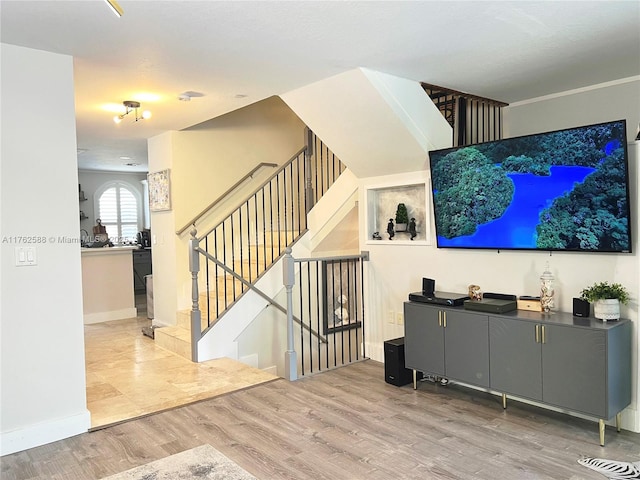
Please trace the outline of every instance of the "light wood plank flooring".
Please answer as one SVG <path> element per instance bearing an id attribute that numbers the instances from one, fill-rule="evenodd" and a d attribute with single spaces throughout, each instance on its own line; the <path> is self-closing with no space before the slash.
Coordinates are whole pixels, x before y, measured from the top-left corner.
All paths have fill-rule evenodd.
<path id="1" fill-rule="evenodd" d="M 380 479 L 541 480 L 604 480 L 603 476 L 578 464 L 577 459 L 584 455 L 622 461 L 640 461 L 640 435 L 607 427 L 607 447 L 599 447 L 596 423 L 511 401 L 507 410 L 503 410 L 498 397 L 452 385 L 445 387 L 422 382 L 416 392 L 411 386 L 397 387 L 385 383 L 383 364 L 369 360 L 291 382 L 282 379 L 71 438 L 2 458 L 2 480 L 86 480 L 97 479 L 204 444 L 210 444 L 261 480 L 289 479 L 374 480 Z"/>
<path id="2" fill-rule="evenodd" d="M 156 346 L 153 340 L 141 333 L 142 327 L 152 322 L 144 317 L 85 325 L 85 353 L 87 388 L 87 405 L 91 415 L 91 428 L 93 429 L 219 395 L 279 378 L 268 373 L 229 359 L 220 359 L 199 363 L 194 363 L 178 355 Z"/>

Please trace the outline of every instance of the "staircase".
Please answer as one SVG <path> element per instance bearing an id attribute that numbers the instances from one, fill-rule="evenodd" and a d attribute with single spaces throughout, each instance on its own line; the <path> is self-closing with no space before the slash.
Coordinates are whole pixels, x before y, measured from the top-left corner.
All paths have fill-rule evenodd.
<path id="1" fill-rule="evenodd" d="M 199 256 L 199 271 L 197 275 L 197 305 L 201 316 L 200 331 L 193 336 L 191 330 L 191 317 L 193 308 L 176 312 L 176 325 L 154 330 L 156 344 L 188 359 L 198 361 L 191 346 L 192 338 L 203 338 L 241 298 L 278 260 L 284 253 L 286 248 L 295 243 L 307 230 L 307 213 L 331 186 L 346 168 L 312 132 L 308 131 L 306 146 L 285 163 L 264 183 L 214 228 L 197 237 L 193 236 L 191 242 L 196 242 L 196 252 Z"/>
<path id="2" fill-rule="evenodd" d="M 293 232 L 280 232 L 280 242 L 277 232 L 270 232 L 267 236 L 266 244 L 250 245 L 250 250 L 243 252 L 248 256 L 241 260 L 237 260 L 228 266 L 248 282 L 257 278 L 271 266 L 274 260 L 280 257 L 280 249 L 284 250 L 288 244 L 287 240 L 293 237 Z M 248 288 L 243 282 L 223 271 L 212 278 L 216 286 L 208 289 L 202 288 L 199 294 L 199 307 L 202 312 L 219 312 L 230 307 Z M 176 312 L 176 325 L 155 329 L 154 335 L 156 344 L 185 358 L 191 360 L 191 309 L 186 309 Z M 201 320 L 201 332 L 206 332 L 214 324 L 208 316 L 203 314 Z"/>

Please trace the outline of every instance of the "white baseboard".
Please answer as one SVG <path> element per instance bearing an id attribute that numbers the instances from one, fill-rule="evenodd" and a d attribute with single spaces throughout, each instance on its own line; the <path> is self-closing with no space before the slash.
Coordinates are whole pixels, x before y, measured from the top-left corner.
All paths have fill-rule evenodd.
<path id="1" fill-rule="evenodd" d="M 73 416 L 33 425 L 0 434 L 0 454 L 2 456 L 32 448 L 87 432 L 91 426 L 90 412 L 86 410 L 83 412 Z"/>
<path id="2" fill-rule="evenodd" d="M 108 321 L 124 319 L 129 318 L 135 318 L 137 315 L 137 309 L 134 307 L 128 308 L 117 310 L 87 314 L 83 316 L 85 325 L 88 324 L 99 323 Z"/>
<path id="3" fill-rule="evenodd" d="M 622 411 L 621 422 L 621 428 L 636 433 L 640 433 L 640 417 L 637 410 L 630 407 Z"/>
<path id="4" fill-rule="evenodd" d="M 277 370 L 277 366 L 273 365 L 275 366 L 272 366 L 262 369 L 263 371 L 271 374 L 275 376 L 278 376 Z"/>
<path id="5" fill-rule="evenodd" d="M 258 355 L 256 354 L 249 354 L 251 355 L 244 356 L 239 358 L 238 360 L 242 363 L 251 366 L 255 368 L 259 368 L 258 366 L 259 362 Z"/>

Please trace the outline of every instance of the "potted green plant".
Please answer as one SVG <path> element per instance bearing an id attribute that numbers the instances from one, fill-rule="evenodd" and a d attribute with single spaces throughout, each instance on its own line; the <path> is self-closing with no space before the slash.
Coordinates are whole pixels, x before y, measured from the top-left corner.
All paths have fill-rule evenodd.
<path id="1" fill-rule="evenodd" d="M 409 222 L 408 212 L 406 207 L 404 203 L 399 203 L 397 207 L 395 218 L 395 231 L 399 232 L 403 232 L 407 230 L 407 225 Z"/>
<path id="2" fill-rule="evenodd" d="M 581 299 L 594 303 L 594 316 L 604 321 L 611 320 L 616 320 L 620 318 L 620 304 L 628 304 L 630 296 L 628 290 L 622 285 L 618 283 L 610 283 L 606 282 L 598 282 L 586 288 L 581 291 Z"/>

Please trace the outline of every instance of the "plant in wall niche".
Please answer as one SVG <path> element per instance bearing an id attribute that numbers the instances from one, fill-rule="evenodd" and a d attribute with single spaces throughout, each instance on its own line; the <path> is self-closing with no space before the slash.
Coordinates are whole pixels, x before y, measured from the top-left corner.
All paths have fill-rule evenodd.
<path id="1" fill-rule="evenodd" d="M 609 320 L 616 320 L 620 318 L 620 303 L 625 304 L 629 302 L 630 296 L 628 290 L 622 285 L 618 283 L 610 284 L 606 282 L 598 282 L 589 287 L 585 288 L 581 291 L 581 299 L 594 303 L 594 316 L 604 321 Z"/>
<path id="2" fill-rule="evenodd" d="M 403 232 L 407 230 L 407 225 L 409 222 L 408 212 L 406 207 L 404 203 L 399 203 L 397 207 L 395 218 L 395 230 L 399 232 L 401 231 Z"/>

